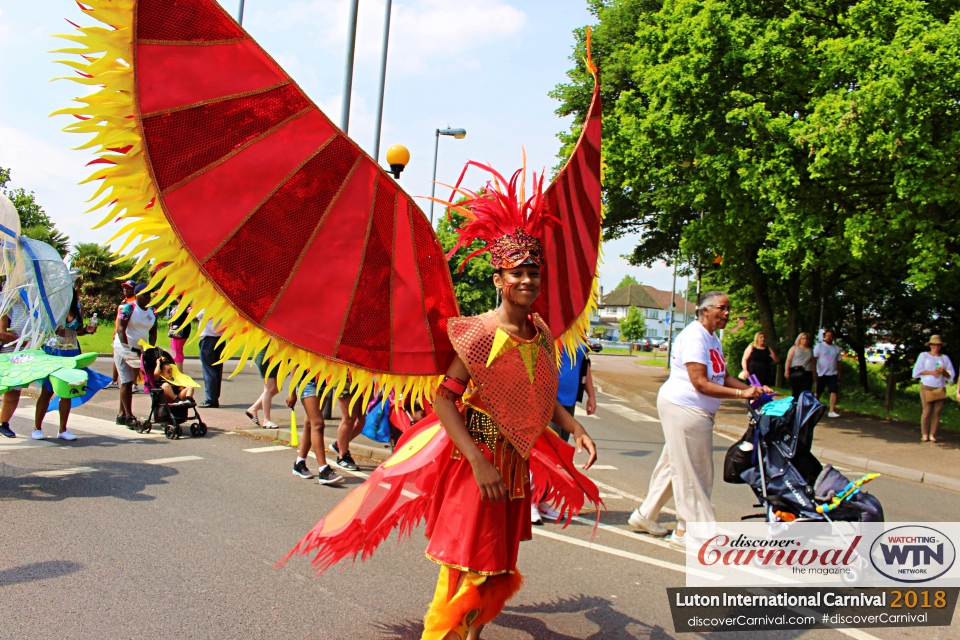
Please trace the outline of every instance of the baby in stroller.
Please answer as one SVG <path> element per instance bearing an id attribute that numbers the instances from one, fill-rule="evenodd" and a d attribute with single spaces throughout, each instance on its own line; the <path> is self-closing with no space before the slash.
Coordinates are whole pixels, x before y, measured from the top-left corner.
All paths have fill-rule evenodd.
<path id="1" fill-rule="evenodd" d="M 193 396 L 195 388 L 200 387 L 193 379 L 179 371 L 169 353 L 157 347 L 145 345 L 141 359 L 141 367 L 145 388 L 149 391 L 151 398 L 151 411 L 148 417 L 136 430 L 142 433 L 149 433 L 154 422 L 164 427 L 164 433 L 168 439 L 177 439 L 181 437 L 183 423 L 194 421 L 189 427 L 191 435 L 195 437 L 203 437 L 207 432 L 207 428 L 198 414 Z"/>
<path id="2" fill-rule="evenodd" d="M 757 412 L 751 408 L 751 421 L 743 437 L 727 451 L 724 466 L 724 480 L 729 483 L 750 485 L 764 509 L 764 513 L 743 518 L 764 517 L 770 522 L 822 521 L 882 522 L 884 518 L 882 506 L 877 498 L 862 491 L 861 487 L 880 474 L 868 474 L 852 482 L 830 465 L 823 466 L 811 452 L 814 428 L 826 409 L 810 392 L 803 392 L 797 399 L 788 398 L 768 403 Z"/>

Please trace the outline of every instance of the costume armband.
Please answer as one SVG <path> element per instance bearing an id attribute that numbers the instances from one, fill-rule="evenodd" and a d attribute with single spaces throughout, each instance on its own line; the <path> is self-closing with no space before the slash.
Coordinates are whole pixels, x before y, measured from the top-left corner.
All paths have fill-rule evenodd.
<path id="1" fill-rule="evenodd" d="M 438 390 L 437 395 L 455 402 L 461 399 L 466 388 L 466 383 L 456 378 L 445 376 Z"/>

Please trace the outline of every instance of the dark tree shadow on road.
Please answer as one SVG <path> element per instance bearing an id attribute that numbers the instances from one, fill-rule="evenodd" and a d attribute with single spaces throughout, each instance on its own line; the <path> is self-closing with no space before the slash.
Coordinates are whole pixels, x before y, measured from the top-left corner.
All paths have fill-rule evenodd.
<path id="1" fill-rule="evenodd" d="M 527 605 L 507 606 L 495 620 L 486 627 L 485 636 L 496 637 L 495 627 L 518 630 L 530 635 L 534 640 L 585 640 L 580 636 L 573 636 L 553 631 L 541 617 L 560 614 L 582 614 L 584 618 L 598 626 L 599 630 L 585 637 L 590 640 L 609 640 L 645 638 L 659 640 L 674 637 L 660 626 L 647 624 L 615 609 L 612 602 L 606 599 L 582 594 L 569 598 L 560 598 L 554 601 Z M 378 637 L 390 640 L 415 640 L 421 637 L 423 630 L 423 622 L 406 620 L 396 623 L 373 623 Z M 630 630 L 631 625 L 637 629 Z"/>
<path id="2" fill-rule="evenodd" d="M 83 566 L 77 562 L 62 560 L 31 563 L 6 569 L 0 570 L 0 587 L 46 579 L 60 577 L 80 570 Z"/>
<path id="3" fill-rule="evenodd" d="M 143 493 L 149 486 L 167 484 L 166 478 L 179 474 L 177 470 L 168 466 L 137 463 L 123 463 L 112 461 L 90 461 L 82 465 L 96 470 L 62 477 L 41 477 L 30 475 L 36 469 L 23 469 L 0 462 L 0 500 L 31 500 L 45 502 L 58 502 L 66 499 L 112 497 L 129 501 L 153 501 L 154 496 Z"/>

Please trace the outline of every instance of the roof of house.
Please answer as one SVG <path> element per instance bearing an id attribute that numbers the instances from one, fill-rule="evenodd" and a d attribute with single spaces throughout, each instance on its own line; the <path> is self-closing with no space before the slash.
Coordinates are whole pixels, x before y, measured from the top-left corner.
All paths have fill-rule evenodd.
<path id="1" fill-rule="evenodd" d="M 629 284 L 614 291 L 603 297 L 601 306 L 631 306 L 650 309 L 669 309 L 671 301 L 671 292 L 659 290 L 649 285 Z M 684 296 L 674 294 L 674 303 L 678 309 L 682 310 L 684 306 Z M 695 305 L 688 302 L 688 312 L 692 313 Z"/>

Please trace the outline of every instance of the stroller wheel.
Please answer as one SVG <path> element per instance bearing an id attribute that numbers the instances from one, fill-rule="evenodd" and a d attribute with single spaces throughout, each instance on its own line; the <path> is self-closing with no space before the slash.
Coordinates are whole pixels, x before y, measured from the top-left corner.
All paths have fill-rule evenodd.
<path id="1" fill-rule="evenodd" d="M 181 426 L 180 428 L 180 424 L 175 427 L 175 435 L 176 439 L 179 439 L 182 435 L 183 432 Z"/>
<path id="2" fill-rule="evenodd" d="M 197 433 L 200 437 L 204 437 L 207 433 L 207 426 L 202 422 L 198 422 L 196 426 Z"/>
<path id="3" fill-rule="evenodd" d="M 863 571 L 860 567 L 852 566 L 847 568 L 848 569 L 846 573 L 841 574 L 841 581 L 846 584 L 851 585 L 856 585 L 861 579 L 863 575 Z"/>
<path id="4" fill-rule="evenodd" d="M 196 426 L 194 425 L 190 425 L 189 429 L 192 437 L 198 437 L 198 431 Z"/>
<path id="5" fill-rule="evenodd" d="M 150 420 L 146 421 L 142 424 L 142 433 L 146 433 L 148 434 L 150 433 L 152 429 L 152 424 Z"/>
<path id="6" fill-rule="evenodd" d="M 164 433 L 167 438 L 172 440 L 177 437 L 173 427 L 170 425 L 164 425 Z"/>

